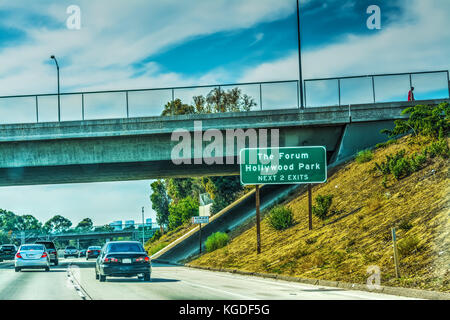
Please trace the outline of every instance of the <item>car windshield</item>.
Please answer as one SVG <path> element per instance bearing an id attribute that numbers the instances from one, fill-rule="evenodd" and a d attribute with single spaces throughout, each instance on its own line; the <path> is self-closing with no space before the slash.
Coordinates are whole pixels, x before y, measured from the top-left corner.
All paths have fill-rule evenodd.
<path id="1" fill-rule="evenodd" d="M 21 247 L 21 251 L 27 251 L 38 250 L 42 251 L 44 250 L 44 246 L 42 245 L 25 245 Z"/>
<path id="2" fill-rule="evenodd" d="M 108 246 L 108 252 L 142 252 L 144 251 L 140 243 L 113 243 Z"/>
<path id="3" fill-rule="evenodd" d="M 89 247 L 88 250 L 99 250 L 102 248 L 98 246 L 91 246 L 93 247 Z"/>

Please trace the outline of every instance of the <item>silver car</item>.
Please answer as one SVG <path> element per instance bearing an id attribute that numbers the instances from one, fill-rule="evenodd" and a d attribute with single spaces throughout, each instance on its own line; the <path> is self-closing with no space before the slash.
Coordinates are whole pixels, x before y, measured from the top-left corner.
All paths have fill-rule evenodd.
<path id="1" fill-rule="evenodd" d="M 15 256 L 15 271 L 18 272 L 24 269 L 37 269 L 42 268 L 46 270 L 44 271 L 49 271 L 50 267 L 50 258 L 45 246 L 41 244 L 25 244 L 20 246 Z"/>

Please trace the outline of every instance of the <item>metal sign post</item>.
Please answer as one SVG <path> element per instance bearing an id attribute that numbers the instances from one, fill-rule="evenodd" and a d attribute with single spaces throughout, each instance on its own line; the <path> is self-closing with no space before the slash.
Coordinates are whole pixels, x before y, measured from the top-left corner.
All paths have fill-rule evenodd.
<path id="1" fill-rule="evenodd" d="M 313 229 L 312 222 L 312 184 L 308 184 L 308 206 L 309 224 L 309 230 L 311 230 Z"/>
<path id="2" fill-rule="evenodd" d="M 399 265 L 398 254 L 396 236 L 396 228 L 394 227 L 391 229 L 393 242 L 394 258 L 395 267 L 396 277 L 399 278 L 400 278 Z"/>
<path id="3" fill-rule="evenodd" d="M 202 230 L 202 223 L 209 223 L 209 216 L 193 216 L 191 222 L 194 224 L 199 224 L 199 251 L 201 255 L 202 249 L 202 234 L 201 236 Z"/>
<path id="4" fill-rule="evenodd" d="M 257 241 L 257 254 L 260 254 L 261 252 L 261 245 L 260 226 L 260 190 L 259 185 L 255 185 L 255 189 L 256 207 L 256 221 Z"/>

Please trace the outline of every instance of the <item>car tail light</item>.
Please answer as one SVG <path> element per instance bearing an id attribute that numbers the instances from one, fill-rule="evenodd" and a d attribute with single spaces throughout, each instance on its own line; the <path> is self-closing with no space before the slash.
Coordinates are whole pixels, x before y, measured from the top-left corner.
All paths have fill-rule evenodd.
<path id="1" fill-rule="evenodd" d="M 91 253 L 93 251 L 89 250 L 88 249 L 87 253 Z"/>
<path id="2" fill-rule="evenodd" d="M 149 257 L 147 256 L 145 257 L 140 257 L 135 259 L 135 262 L 147 262 L 149 261 Z"/>
<path id="3" fill-rule="evenodd" d="M 41 257 L 42 258 L 46 258 L 47 257 L 47 253 L 45 252 L 44 252 Z"/>
<path id="4" fill-rule="evenodd" d="M 17 252 L 16 257 L 17 258 L 23 259 L 22 258 L 22 257 L 19 252 L 18 254 Z"/>
<path id="5" fill-rule="evenodd" d="M 118 262 L 118 259 L 116 258 L 106 258 L 108 257 L 104 258 L 104 263 L 109 263 Z"/>

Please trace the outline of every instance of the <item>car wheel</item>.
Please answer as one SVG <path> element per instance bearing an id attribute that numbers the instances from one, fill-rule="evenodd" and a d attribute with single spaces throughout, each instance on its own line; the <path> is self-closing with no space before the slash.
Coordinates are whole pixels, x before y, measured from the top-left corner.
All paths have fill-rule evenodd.
<path id="1" fill-rule="evenodd" d="M 15 272 L 20 272 L 21 270 L 21 268 L 17 267 L 15 267 Z"/>
<path id="2" fill-rule="evenodd" d="M 151 274 L 150 273 L 146 273 L 145 275 L 144 273 L 144 281 L 151 281 Z"/>
<path id="3" fill-rule="evenodd" d="M 45 269 L 46 272 L 49 272 L 50 270 L 49 266 L 48 268 L 47 266 Z"/>
<path id="4" fill-rule="evenodd" d="M 106 275 L 99 275 L 99 278 L 100 282 L 105 282 L 106 280 Z"/>
<path id="5" fill-rule="evenodd" d="M 95 279 L 97 279 L 98 281 L 99 277 L 99 276 L 97 272 L 95 272 Z"/>
<path id="6" fill-rule="evenodd" d="M 88 259 L 90 258 L 86 257 L 86 261 L 90 260 Z"/>
<path id="7" fill-rule="evenodd" d="M 54 266 L 58 266 L 59 262 L 60 261 L 56 260 L 54 262 Z"/>

